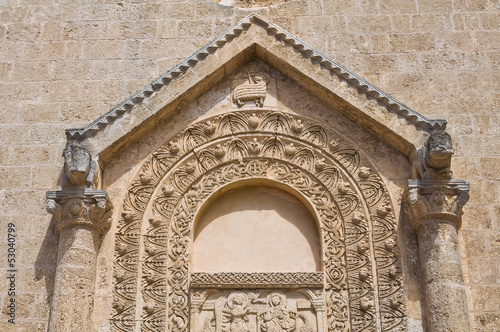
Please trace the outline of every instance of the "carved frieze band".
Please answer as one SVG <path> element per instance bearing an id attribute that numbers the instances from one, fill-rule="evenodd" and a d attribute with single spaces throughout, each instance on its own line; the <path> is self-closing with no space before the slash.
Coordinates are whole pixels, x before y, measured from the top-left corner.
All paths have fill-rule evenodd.
<path id="1" fill-rule="evenodd" d="M 396 223 L 388 194 L 383 183 L 356 146 L 339 138 L 336 134 L 309 120 L 284 113 L 263 110 L 259 113 L 233 112 L 215 117 L 187 128 L 155 152 L 144 164 L 141 171 L 130 187 L 122 209 L 122 217 L 118 223 L 116 238 L 115 286 L 112 322 L 115 331 L 128 331 L 136 329 L 136 321 L 144 332 L 167 328 L 171 331 L 189 331 L 189 267 L 193 221 L 198 209 L 210 195 L 227 184 L 246 179 L 262 178 L 278 182 L 299 192 L 314 206 L 319 218 L 323 252 L 326 319 L 327 329 L 332 331 L 365 330 L 397 331 L 406 328 L 396 235 Z M 135 298 L 144 299 L 139 304 Z M 199 277 L 194 275 L 191 283 Z"/>
<path id="2" fill-rule="evenodd" d="M 243 273 L 239 272 L 225 273 L 214 273 L 199 272 L 195 273 L 191 273 L 191 287 L 200 288 L 291 288 L 298 287 L 323 288 L 324 284 L 324 276 L 323 272 L 312 272 L 308 273 L 304 272 L 291 273 Z"/>

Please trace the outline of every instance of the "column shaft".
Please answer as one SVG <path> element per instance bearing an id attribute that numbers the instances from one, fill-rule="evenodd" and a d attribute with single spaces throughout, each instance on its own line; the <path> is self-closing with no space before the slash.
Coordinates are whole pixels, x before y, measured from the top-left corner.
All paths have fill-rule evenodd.
<path id="1" fill-rule="evenodd" d="M 456 224 L 452 221 L 446 220 L 430 219 L 423 223 L 417 228 L 419 251 L 419 256 L 426 310 L 429 332 L 443 332 L 447 331 L 460 332 L 470 331 L 467 305 L 458 244 Z"/>
<path id="2" fill-rule="evenodd" d="M 51 303 L 51 312 L 49 326 L 49 331 L 58 332 L 78 332 L 92 332 L 93 297 L 94 293 L 97 250 L 99 243 L 99 234 L 98 230 L 89 226 L 81 225 L 75 225 L 71 227 L 66 227 L 61 230 L 59 240 L 57 265 L 54 291 Z"/>

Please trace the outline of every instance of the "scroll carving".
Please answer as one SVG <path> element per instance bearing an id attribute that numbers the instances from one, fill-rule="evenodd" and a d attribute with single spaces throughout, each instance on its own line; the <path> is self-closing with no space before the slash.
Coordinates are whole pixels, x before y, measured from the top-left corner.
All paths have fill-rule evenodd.
<path id="1" fill-rule="evenodd" d="M 267 111 L 249 114 L 243 111 L 236 111 L 215 117 L 187 128 L 155 152 L 145 163 L 140 173 L 130 187 L 123 206 L 123 217 L 118 221 L 117 235 L 114 306 L 112 319 L 114 330 L 118 331 L 138 320 L 143 330 L 167 329 L 171 331 L 190 331 L 191 313 L 198 305 L 188 293 L 191 286 L 201 287 L 203 278 L 207 285 L 216 280 L 227 282 L 227 287 L 241 287 L 246 281 L 234 276 L 189 274 L 193 221 L 197 211 L 210 195 L 224 186 L 240 180 L 258 178 L 271 180 L 294 189 L 309 201 L 318 214 L 323 251 L 324 271 L 322 303 L 317 310 L 323 312 L 324 329 L 333 331 L 396 330 L 404 328 L 405 318 L 403 299 L 396 234 L 396 223 L 388 194 L 382 181 L 356 147 L 311 120 L 284 113 Z M 154 305 L 134 310 L 138 295 Z M 216 329 L 215 321 L 207 320 L 202 327 L 195 327 L 201 331 Z M 259 329 L 255 312 L 255 326 L 249 326 L 250 331 Z M 313 286 L 295 275 L 303 286 Z M 148 202 L 152 202 L 151 211 L 145 214 Z M 249 282 L 253 287 L 262 288 L 258 282 Z M 141 273 L 137 268 L 138 261 L 142 262 Z M 136 286 L 138 279 L 142 279 L 139 290 Z M 351 314 L 363 319 L 351 320 Z M 134 312 L 143 312 L 137 318 Z"/>

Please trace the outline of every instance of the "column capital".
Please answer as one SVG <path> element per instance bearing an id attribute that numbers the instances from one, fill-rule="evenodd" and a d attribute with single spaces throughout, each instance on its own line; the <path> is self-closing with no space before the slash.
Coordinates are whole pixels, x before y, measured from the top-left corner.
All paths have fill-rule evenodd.
<path id="1" fill-rule="evenodd" d="M 410 217 L 412 226 L 416 229 L 422 224 L 429 220 L 446 220 L 453 221 L 459 230 L 461 223 L 462 207 L 466 204 L 469 199 L 469 191 L 470 187 L 468 182 L 463 180 L 447 179 L 421 179 L 419 180 L 409 180 L 407 192 L 405 195 L 405 211 Z"/>
<path id="2" fill-rule="evenodd" d="M 110 216 L 112 212 L 112 204 L 105 190 L 84 189 L 72 191 L 71 190 L 51 191 L 47 192 L 46 197 L 46 210 L 53 215 L 57 223 L 57 229 L 59 233 L 64 227 L 76 225 L 82 225 L 89 226 L 95 229 L 101 234 L 108 230 L 110 226 Z"/>

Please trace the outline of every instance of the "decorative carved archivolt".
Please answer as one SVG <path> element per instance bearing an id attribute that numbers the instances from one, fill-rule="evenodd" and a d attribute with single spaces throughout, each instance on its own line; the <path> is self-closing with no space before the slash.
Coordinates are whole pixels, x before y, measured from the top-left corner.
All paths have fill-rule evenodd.
<path id="1" fill-rule="evenodd" d="M 254 112 L 237 111 L 217 116 L 187 128 L 157 150 L 147 159 L 129 189 L 122 208 L 122 218 L 117 222 L 115 280 L 112 318 L 113 328 L 117 331 L 146 330 L 190 331 L 190 283 L 199 279 L 201 274 L 189 274 L 194 220 L 199 210 L 209 197 L 225 186 L 242 181 L 272 181 L 306 199 L 317 214 L 322 242 L 324 269 L 323 293 L 325 316 L 325 331 L 396 331 L 405 329 L 405 312 L 396 238 L 396 224 L 388 193 L 382 181 L 358 148 L 327 128 L 307 119 L 280 112 L 262 110 Z"/>

